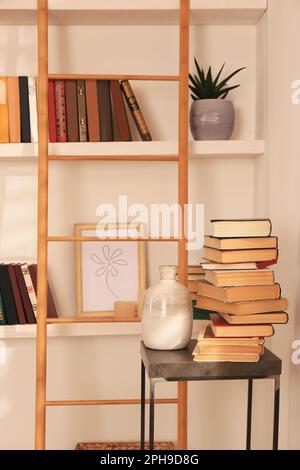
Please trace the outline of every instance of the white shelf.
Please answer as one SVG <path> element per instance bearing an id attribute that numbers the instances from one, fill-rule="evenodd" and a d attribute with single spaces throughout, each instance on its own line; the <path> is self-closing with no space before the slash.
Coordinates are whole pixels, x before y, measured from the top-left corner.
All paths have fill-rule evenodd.
<path id="1" fill-rule="evenodd" d="M 179 0 L 77 0 L 72 2 L 64 0 L 49 0 L 49 24 L 128 24 L 178 24 L 178 14 Z M 267 9 L 267 0 L 191 0 L 191 24 L 256 24 Z M 0 24 L 36 24 L 36 0 L 1 0 L 0 5 Z"/>
<path id="2" fill-rule="evenodd" d="M 47 326 L 48 338 L 71 337 L 109 336 L 141 336 L 141 323 L 115 323 L 91 323 L 59 324 L 51 324 Z M 36 325 L 2 325 L 0 328 L 0 339 L 25 339 L 36 338 Z M 194 320 L 193 332 L 193 336 L 197 336 L 198 333 L 203 322 L 199 320 Z"/>
<path id="3" fill-rule="evenodd" d="M 158 155 L 167 157 L 178 153 L 178 146 L 176 141 L 161 141 L 143 142 L 138 141 L 136 142 L 120 142 L 86 143 L 57 143 L 49 145 L 49 151 L 50 155 L 63 156 L 71 155 L 78 156 L 82 155 L 89 156 L 99 156 L 103 155 L 112 156 L 121 156 Z M 229 157 L 233 156 L 250 157 L 254 158 L 265 153 L 265 144 L 263 140 L 231 140 L 229 141 L 190 141 L 190 158 L 194 159 L 205 157 Z M 38 148 L 37 144 L 0 144 L 0 160 L 16 160 L 20 161 L 28 159 L 37 160 Z"/>

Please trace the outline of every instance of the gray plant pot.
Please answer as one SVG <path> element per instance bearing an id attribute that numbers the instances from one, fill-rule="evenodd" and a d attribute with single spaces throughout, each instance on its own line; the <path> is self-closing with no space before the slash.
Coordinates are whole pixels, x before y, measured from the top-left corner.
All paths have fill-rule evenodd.
<path id="1" fill-rule="evenodd" d="M 192 134 L 195 140 L 230 140 L 233 131 L 235 119 L 235 110 L 232 101 L 220 99 L 207 99 L 205 100 L 197 100 L 192 103 L 190 111 L 190 126 Z"/>

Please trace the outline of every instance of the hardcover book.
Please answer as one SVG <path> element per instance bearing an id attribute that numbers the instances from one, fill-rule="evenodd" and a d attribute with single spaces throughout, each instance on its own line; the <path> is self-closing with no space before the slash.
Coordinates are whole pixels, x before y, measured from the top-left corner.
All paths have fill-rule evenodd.
<path id="1" fill-rule="evenodd" d="M 121 80 L 121 87 L 127 103 L 129 109 L 131 113 L 139 133 L 141 137 L 142 141 L 151 141 L 152 139 L 151 135 L 137 100 L 136 97 L 128 80 Z"/>
<path id="2" fill-rule="evenodd" d="M 213 236 L 219 238 L 225 238 L 248 237 L 270 237 L 272 230 L 272 225 L 270 219 L 236 219 L 234 220 L 211 220 L 213 228 Z"/>
<path id="3" fill-rule="evenodd" d="M 97 80 L 86 80 L 85 84 L 86 86 L 86 103 L 87 111 L 88 133 L 90 142 L 100 142 L 100 127 L 99 116 L 98 97 Z"/>
<path id="4" fill-rule="evenodd" d="M 110 87 L 113 109 L 114 116 L 115 120 L 114 135 L 114 141 L 131 141 L 132 139 L 128 120 L 124 103 L 120 84 L 118 80 L 111 80 L 110 83 Z"/>
<path id="5" fill-rule="evenodd" d="M 10 325 L 19 324 L 18 318 L 12 287 L 8 270 L 8 266 L 4 264 L 0 264 L 0 291 L 2 298 L 5 315 L 7 324 Z"/>
<path id="6" fill-rule="evenodd" d="M 81 142 L 87 142 L 88 138 L 87 133 L 87 124 L 86 103 L 85 80 L 77 80 L 77 91 L 78 113 L 79 136 L 80 143 Z"/>
<path id="7" fill-rule="evenodd" d="M 65 83 L 66 105 L 67 119 L 67 136 L 68 142 L 79 142 L 79 123 L 78 116 L 77 93 L 77 85 L 76 80 L 66 80 Z"/>
<path id="8" fill-rule="evenodd" d="M 55 80 L 55 98 L 56 120 L 56 134 L 57 142 L 67 142 L 66 112 L 65 91 L 65 84 L 63 80 Z"/>
<path id="9" fill-rule="evenodd" d="M 0 77 L 0 143 L 8 143 L 9 141 L 9 125 L 8 110 L 7 87 L 7 77 Z"/>
<path id="10" fill-rule="evenodd" d="M 22 143 L 31 143 L 30 115 L 29 105 L 28 82 L 28 77 L 24 76 L 19 76 L 19 84 L 20 104 L 21 126 L 21 139 Z"/>
<path id="11" fill-rule="evenodd" d="M 31 142 L 35 143 L 38 142 L 38 126 L 37 103 L 37 95 L 36 78 L 33 76 L 29 76 L 28 79 L 28 89 L 29 103 L 30 125 L 31 138 Z"/>
<path id="12" fill-rule="evenodd" d="M 48 103 L 49 125 L 49 140 L 52 144 L 53 143 L 57 141 L 56 128 L 56 116 L 55 85 L 55 81 L 53 80 L 49 80 L 48 83 Z"/>
<path id="13" fill-rule="evenodd" d="M 18 77 L 8 77 L 7 81 L 8 103 L 9 130 L 9 141 L 12 143 L 21 143 L 21 128 L 20 105 L 19 82 Z"/>
<path id="14" fill-rule="evenodd" d="M 110 84 L 109 80 L 97 80 L 98 90 L 98 103 L 99 109 L 100 131 L 100 135 L 101 141 L 108 142 L 113 141 L 113 130 L 112 113 L 110 91 Z"/>

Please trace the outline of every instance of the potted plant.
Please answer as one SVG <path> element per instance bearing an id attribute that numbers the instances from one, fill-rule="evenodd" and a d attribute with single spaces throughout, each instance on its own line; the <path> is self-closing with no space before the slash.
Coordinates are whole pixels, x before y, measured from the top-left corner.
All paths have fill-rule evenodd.
<path id="1" fill-rule="evenodd" d="M 228 86 L 228 81 L 246 67 L 238 69 L 225 78 L 221 80 L 221 75 L 224 68 L 225 62 L 215 78 L 213 78 L 211 66 L 206 74 L 194 58 L 197 72 L 195 75 L 189 74 L 191 95 L 193 102 L 190 111 L 190 126 L 192 134 L 195 140 L 229 140 L 233 132 L 235 117 L 235 109 L 232 101 L 226 99 L 229 92 L 241 85 Z"/>

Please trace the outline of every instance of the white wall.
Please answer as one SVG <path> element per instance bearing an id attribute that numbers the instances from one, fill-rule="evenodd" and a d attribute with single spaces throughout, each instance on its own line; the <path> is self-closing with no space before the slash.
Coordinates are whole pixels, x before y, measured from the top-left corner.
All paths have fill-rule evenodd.
<path id="1" fill-rule="evenodd" d="M 132 163 L 87 163 L 55 163 L 51 169 L 50 228 L 52 234 L 67 234 L 72 232 L 74 222 L 95 222 L 95 209 L 100 202 L 115 202 L 119 194 L 128 194 L 130 202 L 174 202 L 177 196 L 176 164 Z M 85 72 L 176 73 L 178 64 L 177 51 L 178 36 L 176 27 L 132 27 L 102 28 L 96 27 L 50 27 L 50 71 Z M 49 340 L 48 399 L 139 397 L 139 337 L 103 337 L 98 338 L 62 338 Z M 247 158 L 217 158 L 190 162 L 190 201 L 205 203 L 206 223 L 213 217 L 248 217 L 267 214 L 268 205 L 265 160 L 257 162 Z M 256 100 L 257 78 L 262 73 L 263 53 L 256 67 L 256 52 L 262 50 L 262 37 L 256 42 L 255 27 L 206 26 L 191 29 L 191 60 L 195 53 L 204 63 L 218 67 L 227 61 L 227 71 L 245 65 L 249 67 L 236 80 L 243 86 L 231 96 L 236 105 L 238 117 L 234 137 L 241 138 L 261 137 L 263 125 L 258 125 L 262 100 Z M 189 447 L 205 449 L 239 449 L 245 446 L 246 416 L 246 383 L 195 383 L 189 386 Z M 6 340 L 7 360 L 5 365 L 0 365 L 0 448 L 32 448 L 34 432 L 34 403 L 35 345 L 33 340 Z M 9 164 L 2 162 L 0 166 L 1 258 L 34 258 L 36 176 L 34 164 Z M 138 407 L 94 408 L 85 409 L 52 409 L 48 411 L 48 448 L 73 448 L 78 441 L 97 440 L 138 440 L 139 422 Z M 289 279 L 295 279 L 283 261 L 295 262 L 294 254 L 288 252 L 293 234 L 285 228 L 284 220 L 298 220 L 284 206 L 287 197 L 292 198 L 287 179 L 285 195 L 278 196 L 277 181 L 281 179 L 282 167 L 294 174 L 285 163 L 285 152 L 280 151 L 280 134 L 282 122 L 276 119 L 283 101 L 277 58 L 281 44 L 276 45 L 276 18 L 282 16 L 277 2 L 273 0 L 269 33 L 270 72 L 269 85 L 271 119 L 269 129 L 271 140 L 270 152 L 271 178 L 270 202 L 275 231 L 282 239 L 280 278 L 289 296 L 294 297 Z M 176 139 L 177 119 L 176 85 L 148 85 L 136 84 L 134 88 L 141 102 L 155 139 Z M 36 74 L 35 31 L 33 27 L 1 27 L 0 44 L 0 74 Z M 57 248 L 50 250 L 50 274 L 61 313 L 66 314 L 74 313 L 74 255 L 72 247 Z M 272 423 L 272 383 L 257 383 L 255 387 L 254 429 L 253 448 L 270 448 Z M 176 414 L 174 406 L 158 407 L 157 420 L 157 439 L 176 440 Z M 176 247 L 149 246 L 149 279 L 152 284 L 157 278 L 157 266 L 165 262 L 176 262 Z M 282 445 L 286 448 L 289 419 L 288 373 L 286 371 L 282 412 Z M 274 350 L 289 358 L 289 329 L 282 328 L 273 342 Z M 175 395 L 177 387 L 163 384 L 158 387 L 161 396 Z M 192 253 L 191 261 L 198 262 L 201 253 Z M 24 181 L 16 178 L 20 173 L 28 176 Z M 282 49 L 282 61 L 288 60 Z M 281 74 L 287 73 L 287 63 Z M 275 99 L 271 91 L 276 86 Z"/>

